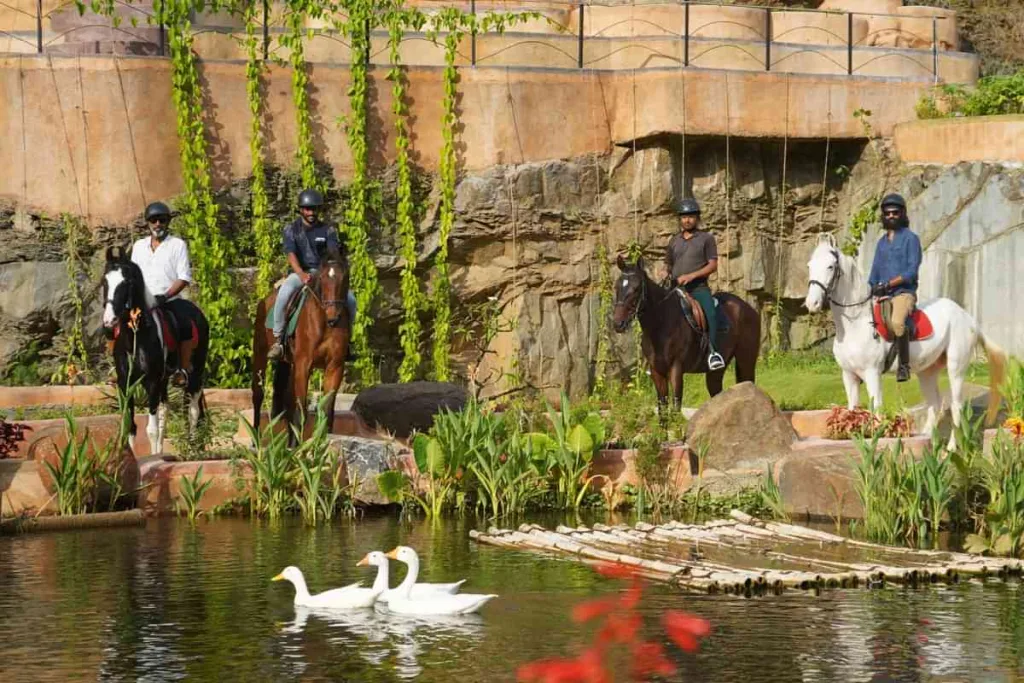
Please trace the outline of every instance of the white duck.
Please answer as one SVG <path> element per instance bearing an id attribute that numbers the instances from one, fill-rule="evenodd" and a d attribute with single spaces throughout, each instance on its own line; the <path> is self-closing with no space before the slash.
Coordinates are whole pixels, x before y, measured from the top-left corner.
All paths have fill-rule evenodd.
<path id="1" fill-rule="evenodd" d="M 399 594 L 411 585 L 410 598 L 416 600 L 439 594 L 456 594 L 466 579 L 451 583 L 415 583 L 416 576 L 410 571 L 400 585 L 393 589 L 388 588 L 389 584 L 389 560 L 382 551 L 372 551 L 366 555 L 358 562 L 356 566 L 375 566 L 379 568 L 372 588 L 383 590 L 377 601 L 387 604 L 391 598 Z"/>
<path id="2" fill-rule="evenodd" d="M 498 596 L 494 594 L 454 594 L 438 593 L 420 598 L 411 597 L 411 590 L 418 574 L 419 564 L 418 556 L 412 548 L 405 546 L 399 546 L 387 553 L 386 557 L 404 562 L 408 565 L 408 577 L 390 598 L 388 604 L 389 610 L 398 614 L 417 615 L 444 615 L 467 614 L 477 611 L 487 602 Z"/>
<path id="3" fill-rule="evenodd" d="M 351 609 L 371 607 L 379 597 L 381 590 L 374 588 L 361 588 L 362 582 L 358 582 L 339 588 L 329 590 L 312 596 L 307 588 L 303 574 L 297 567 L 289 566 L 280 573 L 272 578 L 272 581 L 286 580 L 292 583 L 295 588 L 294 604 L 299 606 L 335 609 Z"/>

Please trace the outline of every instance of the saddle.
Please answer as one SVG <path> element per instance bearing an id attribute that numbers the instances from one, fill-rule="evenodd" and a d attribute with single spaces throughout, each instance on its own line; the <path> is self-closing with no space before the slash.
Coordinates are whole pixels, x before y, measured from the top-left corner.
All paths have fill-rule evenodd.
<path id="1" fill-rule="evenodd" d="M 286 306 L 285 315 L 287 322 L 285 329 L 285 337 L 288 338 L 292 337 L 297 327 L 299 316 L 308 296 L 309 291 L 307 287 L 302 287 L 295 293 L 291 297 Z M 267 312 L 265 325 L 267 329 L 273 329 L 274 321 L 274 308 L 272 305 Z M 283 278 L 275 283 L 275 289 L 278 289 L 285 279 Z"/>
<path id="2" fill-rule="evenodd" d="M 151 311 L 157 321 L 168 357 L 176 357 L 179 342 L 185 340 L 181 323 L 171 310 L 164 307 L 158 306 Z M 199 331 L 195 320 L 188 320 L 188 332 L 190 341 L 198 344 L 199 336 Z"/>
<path id="3" fill-rule="evenodd" d="M 694 330 L 703 337 L 706 337 L 708 330 L 708 325 L 706 315 L 701 305 L 687 292 L 682 288 L 675 288 L 674 290 L 680 298 L 680 302 L 683 314 L 687 321 Z M 718 332 L 728 331 L 728 321 L 725 316 L 718 316 Z M 720 301 L 717 295 L 713 295 L 712 299 L 716 308 L 720 307 Z"/>
<path id="4" fill-rule="evenodd" d="M 890 297 L 885 297 L 875 301 L 872 308 L 873 316 L 873 325 L 877 335 L 887 342 L 892 342 L 895 338 L 891 324 L 892 303 Z M 930 319 L 924 311 L 916 307 L 908 317 L 907 324 L 910 341 L 919 341 L 930 338 L 934 333 L 934 329 Z"/>

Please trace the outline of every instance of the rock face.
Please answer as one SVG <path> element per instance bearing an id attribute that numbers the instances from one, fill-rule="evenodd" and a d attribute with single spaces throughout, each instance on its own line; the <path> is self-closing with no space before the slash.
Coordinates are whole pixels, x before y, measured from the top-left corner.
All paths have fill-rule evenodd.
<path id="1" fill-rule="evenodd" d="M 741 470 L 765 471 L 765 467 L 788 455 L 797 435 L 790 423 L 768 395 L 748 381 L 733 386 L 708 401 L 691 419 L 687 428 L 686 441 L 695 452 L 703 442 L 708 448 L 703 467 L 723 472 Z"/>
<path id="2" fill-rule="evenodd" d="M 431 382 L 411 382 L 403 384 L 384 384 L 375 386 L 360 392 L 352 403 L 352 410 L 371 428 L 379 428 L 400 438 L 407 438 L 415 431 L 426 432 L 433 424 L 434 415 L 444 408 L 459 411 L 465 406 L 468 396 L 464 389 L 454 384 Z"/>
<path id="3" fill-rule="evenodd" d="M 508 389 L 510 374 L 555 396 L 560 389 L 577 396 L 592 385 L 598 339 L 610 321 L 600 319 L 599 291 L 602 269 L 615 281 L 615 255 L 633 238 L 648 246 L 648 270 L 658 279 L 665 246 L 679 224 L 671 208 L 676 197 L 692 194 L 702 203 L 705 226 L 719 241 L 720 263 L 713 287 L 739 293 L 771 316 L 777 297 L 781 304 L 780 332 L 783 345 L 808 346 L 827 337 L 829 327 L 802 314 L 800 306 L 806 294 L 806 261 L 818 233 L 845 225 L 849 204 L 843 199 L 857 183 L 825 171 L 825 143 L 790 141 L 785 150 L 780 142 L 732 139 L 727 158 L 724 141 L 666 134 L 601 155 L 495 167 L 463 175 L 456 189 L 456 219 L 450 244 L 453 313 L 455 382 L 475 381 L 485 397 Z M 13 333 L 0 366 L 30 340 L 61 339 L 67 309 L 60 225 L 43 217 L 21 216 L 0 206 L 0 265 L 13 264 L 2 289 L 17 288 L 40 302 L 35 318 L 44 321 L 45 335 L 29 322 L 12 302 L 0 303 L 0 328 Z M 386 220 L 370 238 L 383 292 L 375 306 L 371 345 L 381 356 L 382 377 L 392 379 L 401 356 L 397 328 L 401 321 L 400 268 L 393 229 Z M 416 203 L 425 209 L 418 228 L 420 281 L 427 284 L 438 242 L 438 190 L 421 176 L 414 190 Z M 238 180 L 217 194 L 224 225 L 240 230 L 248 226 L 249 181 Z M 298 192 L 280 172 L 269 175 L 272 220 L 282 223 L 293 214 L 291 198 Z M 626 373 L 636 358 L 632 334 L 614 334 L 610 373 Z M 90 246 L 94 259 L 108 243 L 126 244 L 140 230 L 136 224 L 98 229 Z M 858 142 L 831 142 L 827 167 L 858 167 L 862 148 Z M 381 174 L 385 217 L 393 214 L 394 175 L 390 168 Z M 253 254 L 244 246 L 237 279 L 240 292 L 246 290 Z M 481 332 L 488 327 L 476 307 L 492 303 L 498 320 L 481 346 Z M 327 199 L 339 216 L 344 209 L 343 188 L 331 188 Z M 88 300 L 89 331 L 98 327 L 99 301 Z M 783 152 L 786 158 L 786 196 L 780 195 Z M 424 321 L 424 343 L 430 345 L 430 319 Z M 238 244 L 249 245 L 248 235 L 239 235 Z M 608 254 L 604 263 L 596 256 L 602 249 Z M 764 331 L 777 328 L 765 320 Z"/>
<path id="4" fill-rule="evenodd" d="M 364 505 L 386 505 L 390 502 L 381 493 L 376 482 L 376 476 L 391 469 L 409 473 L 410 454 L 398 444 L 391 440 L 343 436 L 330 436 L 331 446 L 339 452 L 339 457 L 344 463 L 347 483 L 357 483 L 354 497 L 357 503 Z"/>
<path id="5" fill-rule="evenodd" d="M 58 468 L 61 454 L 70 441 L 71 435 L 64 425 L 44 428 L 35 434 L 28 450 L 28 459 L 38 462 L 40 482 L 50 494 L 56 491 L 52 474 L 45 463 Z M 138 463 L 130 447 L 126 445 L 120 453 L 112 455 L 104 470 L 118 481 L 122 494 L 127 494 L 121 504 L 133 505 L 133 493 L 139 487 L 141 476 Z M 118 431 L 118 419 L 114 417 L 93 420 L 87 425 L 80 425 L 76 435 L 76 444 L 87 443 L 85 454 L 87 458 L 96 458 L 102 455 L 106 446 L 116 438 Z M 98 509 L 104 510 L 109 507 L 111 493 L 109 485 L 100 484 L 97 502 Z"/>

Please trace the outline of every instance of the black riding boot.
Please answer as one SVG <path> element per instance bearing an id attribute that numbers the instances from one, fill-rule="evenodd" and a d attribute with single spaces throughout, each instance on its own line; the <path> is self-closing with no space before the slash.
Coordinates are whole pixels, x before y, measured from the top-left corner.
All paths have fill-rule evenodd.
<path id="1" fill-rule="evenodd" d="M 910 379 L 909 346 L 909 331 L 902 336 L 896 339 L 896 343 L 898 352 L 899 362 L 897 373 L 897 382 L 904 382 Z"/>

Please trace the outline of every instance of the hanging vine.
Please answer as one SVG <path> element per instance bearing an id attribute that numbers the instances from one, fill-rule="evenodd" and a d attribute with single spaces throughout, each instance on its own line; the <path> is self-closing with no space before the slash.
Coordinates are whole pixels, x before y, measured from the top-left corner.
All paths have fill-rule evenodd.
<path id="1" fill-rule="evenodd" d="M 403 319 L 399 329 L 403 357 L 398 373 L 400 383 L 415 380 L 422 361 L 420 349 L 421 328 L 419 315 L 425 304 L 416 273 L 417 256 L 411 171 L 408 152 L 409 138 L 407 121 L 408 111 L 405 100 L 406 76 L 401 64 L 400 46 L 406 27 L 419 31 L 426 20 L 422 13 L 414 10 L 393 10 L 386 15 L 385 20 L 388 31 L 389 61 L 390 66 L 387 77 L 392 83 L 392 112 L 395 117 L 396 160 L 398 176 L 396 218 L 400 255 L 404 262 L 401 274 L 401 288 L 403 307 Z"/>
<path id="2" fill-rule="evenodd" d="M 343 121 L 352 157 L 353 176 L 349 191 L 349 200 L 345 213 L 345 231 L 350 260 L 351 287 L 356 299 L 357 307 L 355 319 L 352 323 L 351 342 L 356 354 L 355 369 L 360 382 L 365 386 L 376 382 L 377 371 L 369 344 L 369 330 L 372 320 L 370 313 L 373 302 L 379 291 L 378 277 L 375 263 L 369 252 L 367 137 L 367 82 L 371 27 L 374 16 L 372 0 L 348 0 L 345 4 L 349 19 L 340 28 L 350 39 L 352 53 L 349 95 L 350 111 Z"/>
<path id="3" fill-rule="evenodd" d="M 305 20 L 309 17 L 321 17 L 325 9 L 315 0 L 286 0 L 287 10 L 284 17 L 286 32 L 280 36 L 280 43 L 288 49 L 292 75 L 292 93 L 296 116 L 297 138 L 297 159 L 303 187 L 322 189 L 317 178 L 313 150 L 312 129 L 308 93 L 308 66 L 304 57 L 304 40 L 312 33 L 304 28 Z"/>
<path id="4" fill-rule="evenodd" d="M 257 260 L 256 282 L 253 306 L 268 295 L 279 271 L 280 253 L 278 236 L 269 217 L 269 202 L 267 194 L 264 161 L 264 138 L 262 130 L 262 115 L 261 78 L 263 66 L 260 56 L 260 42 L 257 38 L 256 10 L 262 5 L 255 0 L 247 0 L 242 9 L 246 33 L 245 44 L 247 56 L 246 74 L 248 103 L 250 112 L 250 153 L 252 160 L 251 208 L 252 224 Z"/>
<path id="5" fill-rule="evenodd" d="M 73 308 L 71 325 L 67 328 L 67 352 L 61 378 L 70 383 L 80 374 L 88 371 L 88 357 L 84 340 L 84 305 L 81 288 L 80 280 L 87 271 L 81 257 L 82 240 L 88 238 L 87 229 L 78 218 L 66 213 L 62 215 L 65 241 L 65 261 L 69 295 Z"/>
<path id="6" fill-rule="evenodd" d="M 613 287 L 607 247 L 602 240 L 598 245 L 596 253 L 598 264 L 598 296 L 596 361 L 594 385 L 594 395 L 601 397 L 605 396 L 607 375 L 607 366 L 611 356 L 611 347 L 612 343 L 610 323 L 613 306 Z"/>

